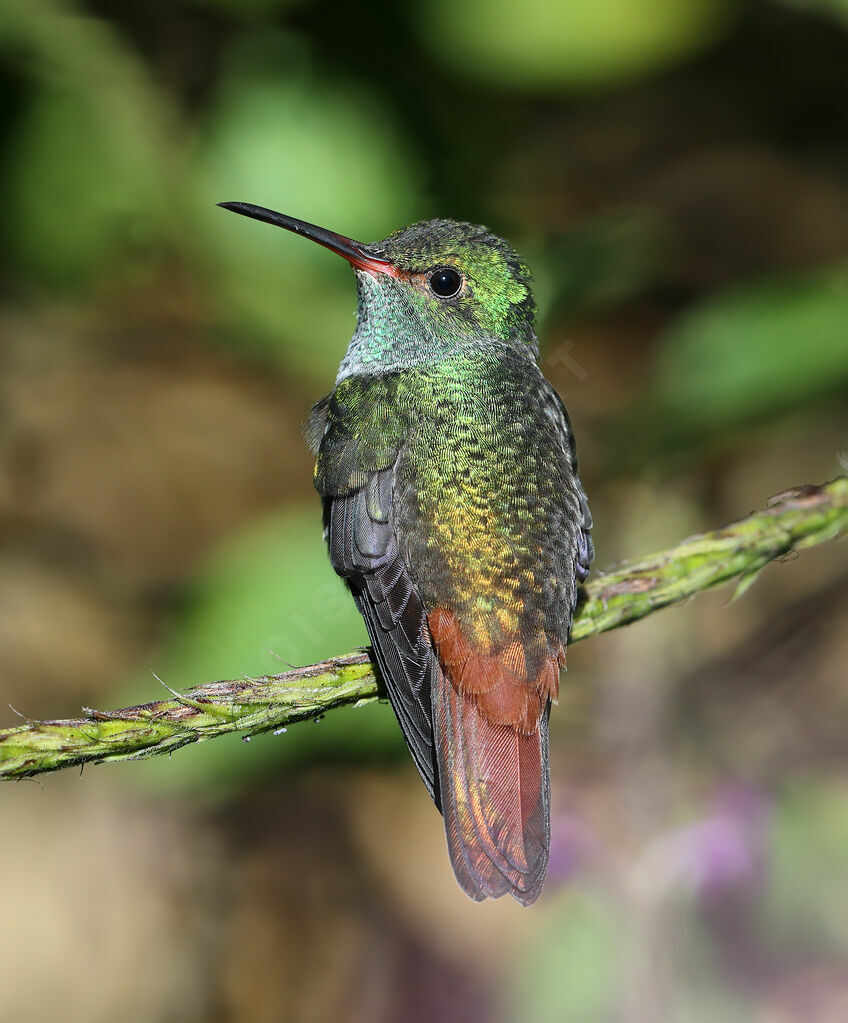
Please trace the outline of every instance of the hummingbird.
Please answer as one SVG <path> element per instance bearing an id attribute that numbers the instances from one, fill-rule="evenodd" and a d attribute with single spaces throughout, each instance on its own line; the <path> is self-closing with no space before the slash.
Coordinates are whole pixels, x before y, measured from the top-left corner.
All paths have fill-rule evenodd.
<path id="1" fill-rule="evenodd" d="M 271 210 L 241 202 L 225 202 L 224 209 L 297 233 L 342 256 L 354 268 L 358 296 L 357 323 L 331 392 L 312 407 L 307 433 L 316 457 L 314 483 L 323 503 L 324 534 L 333 568 L 344 579 L 365 622 L 382 682 L 420 776 L 443 817 L 450 859 L 459 884 L 474 901 L 509 894 L 525 906 L 540 895 L 547 869 L 550 841 L 549 713 L 556 696 L 579 585 L 587 576 L 593 556 L 590 512 L 578 472 L 575 442 L 566 407 L 540 370 L 530 270 L 508 243 L 484 227 L 440 218 L 417 223 L 370 245 Z"/>

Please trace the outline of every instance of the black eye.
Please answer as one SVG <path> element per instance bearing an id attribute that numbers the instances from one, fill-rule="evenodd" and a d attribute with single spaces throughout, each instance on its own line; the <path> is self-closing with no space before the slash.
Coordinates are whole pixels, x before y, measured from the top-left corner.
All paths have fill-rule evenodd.
<path id="1" fill-rule="evenodd" d="M 429 279 L 429 285 L 434 294 L 443 298 L 450 298 L 455 296 L 461 289 L 463 282 L 462 276 L 457 270 L 447 267 L 442 267 L 433 271 Z"/>

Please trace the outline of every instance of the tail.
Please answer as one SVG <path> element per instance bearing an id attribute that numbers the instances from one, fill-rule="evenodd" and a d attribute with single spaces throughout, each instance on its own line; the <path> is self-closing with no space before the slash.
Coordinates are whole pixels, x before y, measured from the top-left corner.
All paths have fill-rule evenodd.
<path id="1" fill-rule="evenodd" d="M 538 898 L 545 879 L 550 846 L 550 786 L 548 748 L 548 711 L 546 707 L 532 733 L 511 725 L 494 723 L 484 717 L 472 696 L 459 693 L 438 663 L 434 663 L 432 691 L 434 729 L 441 799 L 450 856 L 457 879 L 468 895 L 477 901 L 508 893 L 527 907 Z"/>

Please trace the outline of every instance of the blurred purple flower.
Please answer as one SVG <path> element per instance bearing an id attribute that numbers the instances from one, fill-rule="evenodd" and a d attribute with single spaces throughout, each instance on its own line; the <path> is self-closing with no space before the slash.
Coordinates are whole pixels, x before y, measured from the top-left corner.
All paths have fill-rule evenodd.
<path id="1" fill-rule="evenodd" d="M 767 823 L 767 808 L 764 798 L 753 790 L 742 787 L 733 787 L 722 792 L 716 800 L 713 812 L 698 822 L 669 836 L 679 857 L 676 872 L 679 880 L 699 897 L 707 899 L 719 898 L 728 894 L 747 893 L 757 888 L 763 879 L 765 867 L 765 831 Z"/>
<path id="2" fill-rule="evenodd" d="M 551 843 L 548 878 L 553 882 L 562 884 L 572 881 L 578 873 L 592 861 L 598 858 L 600 847 L 599 840 L 583 820 L 575 814 L 565 811 L 560 811 L 553 814 L 551 822 Z"/>

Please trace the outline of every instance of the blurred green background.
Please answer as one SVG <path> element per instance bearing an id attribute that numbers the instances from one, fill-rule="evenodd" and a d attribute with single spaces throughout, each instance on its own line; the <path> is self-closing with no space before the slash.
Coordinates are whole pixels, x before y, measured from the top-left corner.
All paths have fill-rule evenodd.
<path id="1" fill-rule="evenodd" d="M 310 662 L 366 641 L 352 603 L 327 565 L 301 426 L 310 404 L 329 389 L 355 320 L 351 270 L 320 248 L 214 208 L 223 199 L 260 203 L 370 242 L 422 216 L 484 222 L 522 249 L 536 272 L 545 369 L 570 408 L 595 521 L 598 569 L 748 513 L 781 489 L 844 472 L 848 399 L 848 7 L 845 0 L 525 0 L 444 0 L 368 6 L 305 0 L 2 0 L 0 33 L 0 696 L 26 716 L 54 717 L 162 695 L 151 669 L 174 687 Z M 27 1020 L 482 1021 L 843 1023 L 848 1017 L 848 562 L 837 545 L 770 568 L 735 605 L 719 592 L 573 649 L 552 729 L 554 825 L 550 882 L 536 908 L 469 902 L 454 885 L 439 820 L 404 751 L 390 710 L 374 705 L 244 743 L 224 740 L 157 762 L 86 770 L 0 791 L 0 1017 Z"/>

